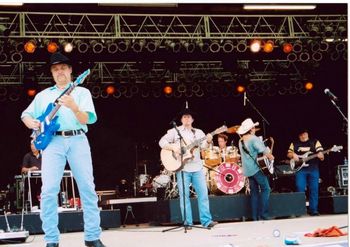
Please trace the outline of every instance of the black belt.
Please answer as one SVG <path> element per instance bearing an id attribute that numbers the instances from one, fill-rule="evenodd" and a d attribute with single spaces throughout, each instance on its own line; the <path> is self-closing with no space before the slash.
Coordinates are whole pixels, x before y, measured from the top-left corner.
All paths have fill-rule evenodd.
<path id="1" fill-rule="evenodd" d="M 77 130 L 73 130 L 63 131 L 57 131 L 56 130 L 55 135 L 65 136 L 63 137 L 72 136 L 79 135 L 84 133 L 85 132 L 81 129 Z"/>

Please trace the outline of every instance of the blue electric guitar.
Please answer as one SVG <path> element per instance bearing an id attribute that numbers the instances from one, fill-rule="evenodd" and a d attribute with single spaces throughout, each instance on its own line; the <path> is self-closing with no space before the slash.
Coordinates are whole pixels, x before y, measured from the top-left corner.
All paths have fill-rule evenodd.
<path id="1" fill-rule="evenodd" d="M 69 95 L 74 89 L 77 85 L 81 84 L 90 73 L 90 68 L 81 74 L 70 86 L 70 87 L 57 98 L 54 103 L 50 103 L 47 107 L 45 112 L 38 119 L 40 122 L 40 128 L 33 131 L 32 137 L 34 138 L 34 143 L 35 147 L 39 150 L 43 150 L 47 147 L 51 140 L 55 132 L 59 129 L 60 125 L 61 124 L 57 123 L 58 116 L 55 116 L 57 112 L 61 106 L 58 102 L 58 99 L 64 95 Z"/>

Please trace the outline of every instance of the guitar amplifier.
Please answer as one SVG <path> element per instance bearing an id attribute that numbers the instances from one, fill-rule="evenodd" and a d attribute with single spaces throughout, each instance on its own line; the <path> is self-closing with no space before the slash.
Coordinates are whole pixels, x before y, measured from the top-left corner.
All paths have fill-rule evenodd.
<path id="1" fill-rule="evenodd" d="M 292 170 L 290 166 L 291 165 L 285 164 L 279 164 L 274 167 L 275 169 L 275 173 L 276 171 L 277 176 L 293 176 L 295 173 L 296 172 Z"/>
<path id="2" fill-rule="evenodd" d="M 338 166 L 337 167 L 337 178 L 338 186 L 341 188 L 347 188 L 348 186 L 348 166 L 344 165 L 340 165 Z"/>

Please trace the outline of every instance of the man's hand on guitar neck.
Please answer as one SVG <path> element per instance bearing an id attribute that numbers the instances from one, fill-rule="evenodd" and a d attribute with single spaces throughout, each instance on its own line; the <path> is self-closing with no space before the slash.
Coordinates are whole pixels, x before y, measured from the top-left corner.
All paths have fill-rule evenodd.
<path id="1" fill-rule="evenodd" d="M 36 120 L 38 119 L 34 119 L 31 117 L 27 116 L 23 118 L 22 119 L 22 120 L 26 126 L 30 129 L 34 129 L 35 130 L 40 128 L 40 121 Z"/>

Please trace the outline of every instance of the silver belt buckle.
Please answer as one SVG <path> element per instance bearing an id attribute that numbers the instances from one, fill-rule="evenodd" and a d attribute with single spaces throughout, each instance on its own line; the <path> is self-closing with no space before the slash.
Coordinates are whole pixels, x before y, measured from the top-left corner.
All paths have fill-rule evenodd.
<path id="1" fill-rule="evenodd" d="M 69 137 L 65 135 L 65 131 L 62 131 L 62 136 L 65 137 Z"/>

